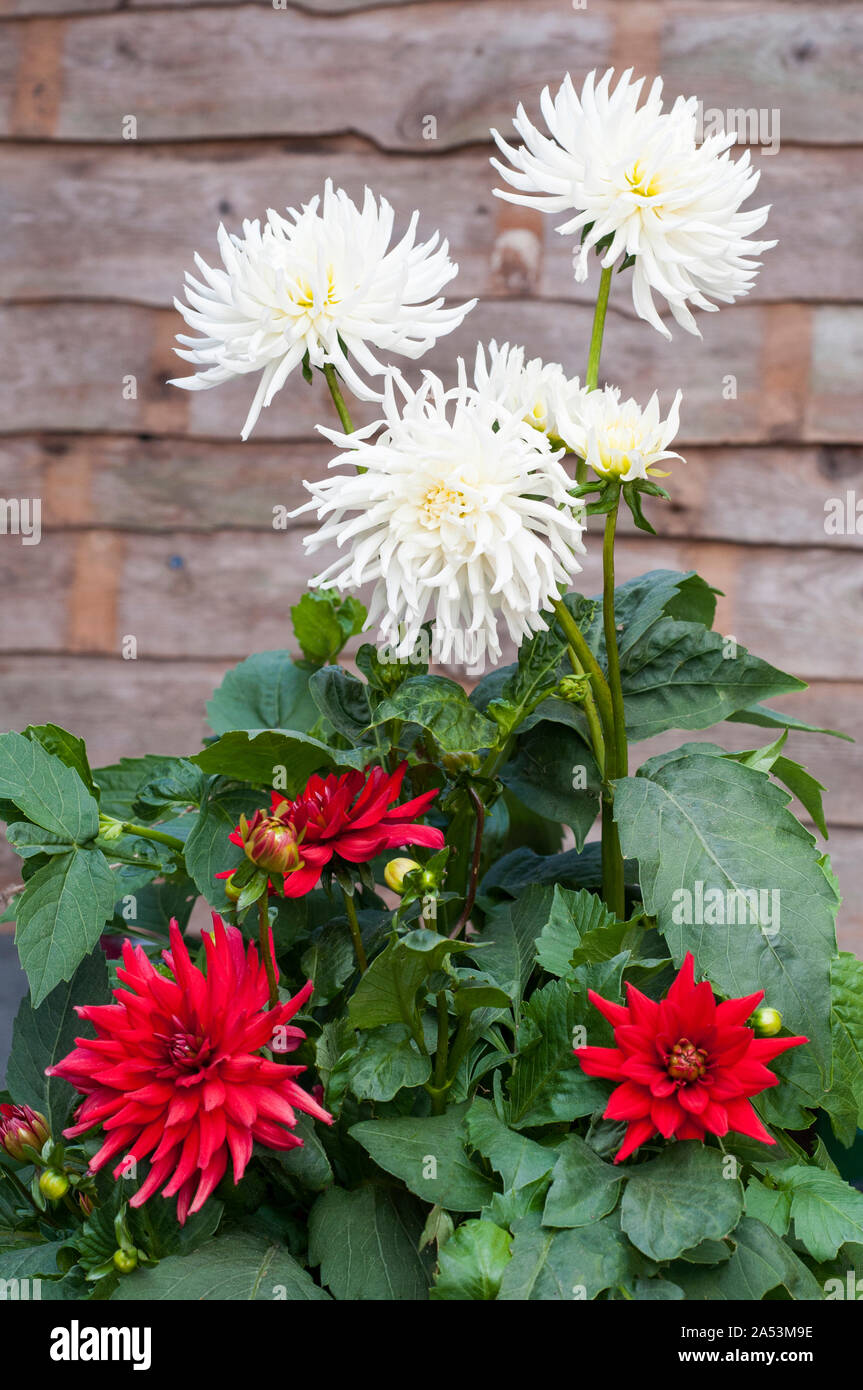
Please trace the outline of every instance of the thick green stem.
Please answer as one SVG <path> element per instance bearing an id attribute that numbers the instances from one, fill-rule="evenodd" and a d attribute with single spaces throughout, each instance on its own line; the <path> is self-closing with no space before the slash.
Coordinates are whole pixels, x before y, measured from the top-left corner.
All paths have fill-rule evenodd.
<path id="1" fill-rule="evenodd" d="M 360 972 L 364 974 L 368 968 L 368 964 L 362 939 L 361 931 L 353 897 L 343 890 L 344 902 L 355 953 Z"/>
<path id="2" fill-rule="evenodd" d="M 269 992 L 269 1009 L 277 1008 L 279 1001 L 277 981 L 270 938 L 268 899 L 268 895 L 265 891 L 258 900 L 259 930 L 259 944 L 261 955 L 265 968 Z"/>
<path id="3" fill-rule="evenodd" d="M 457 938 L 466 927 L 473 909 L 479 877 L 482 848 L 482 842 L 485 819 L 485 808 L 482 800 L 472 786 L 467 791 L 476 816 L 473 849 L 464 906 L 455 927 L 449 934 L 451 939 Z"/>
<path id="4" fill-rule="evenodd" d="M 335 367 L 328 362 L 322 369 L 343 428 L 345 433 L 352 433 L 354 429 L 352 421 L 339 385 Z"/>
<path id="5" fill-rule="evenodd" d="M 602 270 L 592 329 L 585 382 L 585 387 L 589 392 L 598 386 L 599 367 L 607 309 L 613 272 L 613 266 Z M 576 481 L 581 485 L 587 481 L 587 465 L 583 460 L 579 460 L 576 470 Z"/>
<path id="6" fill-rule="evenodd" d="M 163 844 L 181 853 L 185 852 L 185 844 L 181 839 L 159 831 L 153 828 L 132 823 L 124 822 L 121 827 L 125 833 L 141 838 L 148 839 L 157 843 Z"/>
<path id="7" fill-rule="evenodd" d="M 555 602 L 554 611 L 568 643 L 574 652 L 583 672 L 591 675 L 591 691 L 601 723 L 607 757 L 609 747 L 614 744 L 613 709 L 610 691 L 605 675 L 569 610 L 562 599 Z"/>
<path id="8" fill-rule="evenodd" d="M 595 700 L 588 684 L 584 698 L 584 710 L 591 738 L 592 745 L 601 776 L 605 777 L 606 760 L 604 736 L 599 718 Z M 578 676 L 586 676 L 583 666 L 571 645 L 568 648 L 569 658 L 574 674 Z"/>

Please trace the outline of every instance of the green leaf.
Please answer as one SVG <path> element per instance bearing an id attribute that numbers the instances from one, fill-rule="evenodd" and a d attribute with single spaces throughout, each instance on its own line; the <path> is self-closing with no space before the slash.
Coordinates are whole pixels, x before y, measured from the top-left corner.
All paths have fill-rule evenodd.
<path id="1" fill-rule="evenodd" d="M 810 816 L 824 838 L 828 838 L 821 793 L 827 789 L 819 782 L 799 763 L 781 754 L 788 732 L 787 727 L 777 740 L 766 748 L 757 750 L 749 750 L 726 755 L 732 759 L 765 772 L 770 772 L 790 790 Z"/>
<path id="2" fill-rule="evenodd" d="M 553 1173 L 553 1181 L 546 1200 L 543 1215 L 543 1225 L 552 1227 L 573 1228 L 589 1225 L 610 1213 L 616 1207 L 620 1194 L 620 1187 L 626 1175 L 621 1169 L 603 1162 L 577 1134 L 569 1134 L 560 1148 Z"/>
<path id="3" fill-rule="evenodd" d="M 842 1245 L 848 1242 L 863 1243 L 863 1194 L 834 1174 L 815 1167 L 796 1165 L 782 1171 L 778 1179 L 780 1186 L 791 1196 L 791 1212 L 796 1237 L 817 1261 L 833 1259 Z"/>
<path id="4" fill-rule="evenodd" d="M 613 1216 L 576 1229 L 554 1230 L 540 1226 L 536 1217 L 527 1217 L 516 1225 L 511 1260 L 504 1271 L 498 1301 L 572 1301 L 576 1299 L 594 1299 L 607 1289 L 627 1285 L 646 1270 L 645 1262 L 616 1225 Z"/>
<path id="5" fill-rule="evenodd" d="M 360 742 L 373 717 L 368 685 L 338 666 L 326 666 L 311 677 L 310 692 L 318 709 L 338 733 L 356 743 Z"/>
<path id="6" fill-rule="evenodd" d="M 350 1066 L 350 1087 L 357 1099 L 384 1102 L 392 1100 L 401 1089 L 421 1086 L 432 1075 L 429 1057 L 421 1054 L 406 1025 L 393 1023 L 361 1035 L 356 1058 Z"/>
<path id="7" fill-rule="evenodd" d="M 820 864 L 813 838 L 787 810 L 787 795 L 764 774 L 719 757 L 695 753 L 685 756 L 669 755 L 643 767 L 639 776 L 616 782 L 614 806 L 624 855 L 638 859 L 644 905 L 669 943 L 676 965 L 692 949 L 702 977 L 728 996 L 740 996 L 762 989 L 772 1006 L 779 1009 L 790 1032 L 806 1034 L 827 1086 L 831 1075 L 830 1000 L 830 962 L 835 950 L 836 895 Z M 751 916 L 754 907 L 756 920 L 736 925 L 737 915 Z"/>
<path id="8" fill-rule="evenodd" d="M 67 837 L 41 828 L 28 821 L 10 823 L 6 829 L 6 839 L 21 858 L 28 858 L 40 854 L 46 855 L 65 854 L 70 851 L 70 843 Z"/>
<path id="9" fill-rule="evenodd" d="M 648 1257 L 658 1261 L 674 1259 L 684 1251 L 707 1239 L 722 1239 L 733 1230 L 742 1214 L 743 1190 L 738 1178 L 725 1178 L 723 1156 L 719 1151 L 707 1148 L 698 1141 L 685 1141 L 670 1146 L 656 1159 L 638 1166 L 630 1173 L 621 1207 L 621 1226 L 635 1245 Z"/>
<path id="10" fill-rule="evenodd" d="M 266 1159 L 269 1164 L 276 1165 L 283 1175 L 294 1180 L 300 1187 L 312 1192 L 321 1192 L 333 1184 L 333 1172 L 324 1146 L 318 1135 L 318 1127 L 310 1116 L 298 1113 L 294 1134 L 302 1140 L 302 1146 L 280 1151 L 267 1151 Z"/>
<path id="11" fill-rule="evenodd" d="M 483 972 L 494 979 L 517 1007 L 535 964 L 538 939 L 555 912 L 558 889 L 546 885 L 529 887 L 516 901 L 496 906 L 489 915 L 478 942 L 483 948 L 480 959 Z"/>
<path id="12" fill-rule="evenodd" d="M 834 1073 L 844 1078 L 853 1096 L 857 1111 L 858 1126 L 863 1127 L 863 961 L 848 952 L 841 952 L 831 961 L 834 1055 Z"/>
<path id="13" fill-rule="evenodd" d="M 125 821 L 134 819 L 133 808 L 137 800 L 139 791 L 149 784 L 161 778 L 170 776 L 178 759 L 155 755 L 146 755 L 139 758 L 122 758 L 118 763 L 97 769 L 93 774 L 99 788 L 100 809 L 104 813 Z"/>
<path id="14" fill-rule="evenodd" d="M 585 890 L 569 890 L 556 885 L 548 920 L 542 930 L 536 943 L 537 960 L 547 972 L 559 977 L 571 977 L 574 967 L 573 958 L 576 951 L 580 949 L 584 938 L 589 936 L 593 942 L 604 940 L 615 924 L 615 918 L 596 895 Z M 595 958 L 592 954 L 583 953 L 580 961 Z"/>
<path id="15" fill-rule="evenodd" d="M 605 1103 L 607 1091 L 599 1082 L 585 1075 L 573 1053 L 573 1030 L 582 1017 L 583 1005 L 566 981 L 555 980 L 533 993 L 524 1008 L 519 1030 L 519 1040 L 523 1032 L 533 1039 L 533 1044 L 523 1051 L 519 1041 L 519 1055 L 509 1085 L 510 1110 L 509 1121 L 517 1129 L 558 1122 L 569 1122 L 594 1110 Z"/>
<path id="16" fill-rule="evenodd" d="M 45 1115 L 53 1136 L 59 1137 L 73 1103 L 77 1096 L 70 1084 L 56 1077 L 47 1077 L 44 1069 L 55 1064 L 73 1050 L 76 1037 L 90 1032 L 89 1026 L 80 1020 L 74 1010 L 76 1004 L 101 1004 L 111 1002 L 105 958 L 101 951 L 95 951 L 82 961 L 69 982 L 59 983 L 35 1009 L 28 997 L 22 1001 L 15 1019 L 11 1055 L 8 1062 L 6 1083 L 16 1103 L 28 1105 Z"/>
<path id="17" fill-rule="evenodd" d="M 430 1296 L 433 1300 L 493 1301 L 497 1298 L 505 1269 L 510 1259 L 510 1233 L 488 1220 L 469 1220 L 460 1225 L 453 1236 L 440 1251 L 438 1276 Z"/>
<path id="18" fill-rule="evenodd" d="M 470 702 L 463 688 L 456 682 L 446 677 L 433 675 L 419 675 L 408 678 L 394 693 L 379 704 L 369 727 L 378 726 L 393 719 L 421 726 L 430 732 L 444 753 L 469 752 L 492 746 L 498 741 L 499 731 L 497 724 L 483 716 Z"/>
<path id="19" fill-rule="evenodd" d="M 152 1268 L 140 1268 L 121 1280 L 112 1297 L 114 1301 L 306 1301 L 325 1300 L 329 1297 L 282 1245 L 234 1230 L 229 1237 L 211 1240 L 191 1254 L 168 1256 Z"/>
<path id="20" fill-rule="evenodd" d="M 89 764 L 84 740 L 72 734 L 56 724 L 48 723 L 41 725 L 30 725 L 24 730 L 25 737 L 36 740 L 51 754 L 76 771 L 84 784 L 91 793 L 97 795 L 93 777 Z"/>
<path id="21" fill-rule="evenodd" d="M 520 736 L 515 754 L 500 773 L 504 784 L 529 808 L 545 818 L 567 825 L 572 829 L 577 849 L 581 849 L 598 813 L 602 778 L 594 757 L 585 741 L 576 730 L 560 724 L 544 720 Z"/>
<path id="22" fill-rule="evenodd" d="M 417 1252 L 424 1222 L 418 1204 L 405 1193 L 369 1185 L 353 1191 L 333 1188 L 318 1199 L 309 1216 L 309 1259 L 311 1264 L 320 1266 L 321 1278 L 337 1300 L 394 1301 L 427 1299 L 430 1274 L 430 1260 Z"/>
<path id="23" fill-rule="evenodd" d="M 353 1126 L 349 1133 L 382 1169 L 401 1179 L 409 1189 L 428 1203 L 441 1205 L 451 1211 L 478 1211 L 488 1203 L 494 1191 L 492 1183 L 469 1159 L 466 1150 L 465 1109 L 463 1105 L 450 1107 L 444 1115 L 436 1117 L 413 1116 L 362 1122 Z"/>
<path id="24" fill-rule="evenodd" d="M 164 819 L 171 814 L 179 814 L 183 809 L 200 805 L 206 793 L 207 784 L 205 776 L 189 759 L 178 758 L 166 762 L 164 770 L 160 769 L 158 775 L 145 782 L 137 793 L 132 809 L 135 820 L 147 822 Z"/>
<path id="25" fill-rule="evenodd" d="M 681 1263 L 671 1267 L 670 1277 L 681 1286 L 687 1299 L 701 1301 L 760 1301 L 777 1288 L 785 1288 L 792 1299 L 813 1301 L 822 1299 L 822 1290 L 809 1270 L 784 1241 L 759 1220 L 745 1217 L 732 1236 L 736 1246 L 733 1256 L 718 1268 L 698 1268 Z"/>
<path id="26" fill-rule="evenodd" d="M 471 694 L 471 703 L 494 719 L 506 735 L 516 728 L 555 688 L 558 682 L 560 664 L 567 647 L 560 633 L 553 626 L 544 632 L 538 632 L 520 645 L 517 663 L 491 672 L 483 679 Z"/>
<path id="27" fill-rule="evenodd" d="M 310 776 L 317 771 L 334 767 L 345 768 L 361 768 L 368 757 L 360 749 L 336 750 L 310 736 L 280 729 L 251 729 L 226 733 L 190 760 L 206 772 L 256 784 L 271 787 L 279 775 L 279 788 L 288 797 L 296 796 L 305 786 Z"/>
<path id="28" fill-rule="evenodd" d="M 466 1119 L 468 1139 L 471 1148 L 482 1155 L 501 1176 L 506 1190 L 515 1190 L 529 1186 L 550 1175 L 557 1159 L 555 1150 L 543 1146 L 509 1128 L 498 1116 L 491 1101 L 478 1097 L 473 1100 Z"/>
<path id="29" fill-rule="evenodd" d="M 210 790 L 202 804 L 186 842 L 185 855 L 186 868 L 200 893 L 211 906 L 222 912 L 232 906 L 225 894 L 224 880 L 216 880 L 216 873 L 234 870 L 245 858 L 242 848 L 230 842 L 228 837 L 237 826 L 241 814 L 251 815 L 261 801 L 261 795 L 252 791 L 221 790 L 216 783 Z"/>
<path id="30" fill-rule="evenodd" d="M 500 988 L 477 981 L 462 981 L 455 993 L 453 1005 L 456 1016 L 463 1017 L 472 1013 L 478 1009 L 509 1009 L 512 1001 L 509 995 Z"/>
<path id="31" fill-rule="evenodd" d="M 472 949 L 469 943 L 453 941 L 427 929 L 418 929 L 390 944 L 373 960 L 368 970 L 362 977 L 349 1003 L 349 1015 L 352 1025 L 359 1029 L 373 1029 L 389 1023 L 405 1023 L 415 1032 L 417 992 L 426 980 L 441 967 L 447 956 Z"/>
<path id="32" fill-rule="evenodd" d="M 79 963 L 91 952 L 114 910 L 115 884 L 107 859 L 96 849 L 76 848 L 64 855 L 56 855 L 30 878 L 18 902 L 16 938 L 21 964 L 28 978 L 33 1006 L 37 1007 L 61 981 L 69 980 Z"/>
<path id="33" fill-rule="evenodd" d="M 75 844 L 83 844 L 95 838 L 98 832 L 99 806 L 77 772 L 35 740 L 16 733 L 0 734 L 0 799 L 12 801 L 29 821 Z"/>
<path id="34" fill-rule="evenodd" d="M 295 637 L 306 661 L 318 668 L 334 661 L 350 637 L 361 631 L 367 615 L 364 605 L 352 596 L 344 597 L 334 590 L 318 590 L 304 593 L 297 604 L 290 609 Z"/>
<path id="35" fill-rule="evenodd" d="M 748 1179 L 745 1194 L 745 1211 L 747 1216 L 762 1222 L 780 1237 L 786 1236 L 790 1222 L 791 1199 L 787 1191 L 780 1188 L 768 1188 L 761 1180 L 753 1176 Z"/>
<path id="36" fill-rule="evenodd" d="M 214 733 L 222 734 L 235 730 L 286 729 L 303 731 L 310 728 L 317 718 L 317 711 L 309 693 L 309 674 L 295 665 L 286 651 L 269 651 L 253 655 L 228 672 L 207 705 L 207 719 Z"/>
<path id="37" fill-rule="evenodd" d="M 60 1275 L 57 1262 L 58 1253 L 67 1245 L 67 1241 L 61 1239 L 31 1244 L 0 1252 L 0 1281 L 41 1278 L 54 1279 Z M 4 1299 L 10 1296 L 4 1293 Z"/>
<path id="38" fill-rule="evenodd" d="M 805 732 L 821 733 L 837 737 L 845 741 L 853 742 L 854 738 L 842 732 L 809 724 L 792 716 L 773 710 L 763 704 L 757 703 L 742 709 L 738 710 L 727 716 L 728 722 L 737 722 L 765 728 L 783 728 Z"/>

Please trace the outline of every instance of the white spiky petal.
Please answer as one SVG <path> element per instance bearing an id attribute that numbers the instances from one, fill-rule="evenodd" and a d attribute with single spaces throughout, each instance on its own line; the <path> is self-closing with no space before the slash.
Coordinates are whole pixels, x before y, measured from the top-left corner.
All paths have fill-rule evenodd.
<path id="1" fill-rule="evenodd" d="M 619 387 L 607 386 L 586 394 L 581 400 L 579 412 L 572 417 L 560 412 L 561 436 L 572 451 L 582 457 L 599 476 L 629 482 L 639 479 L 648 480 L 651 474 L 668 476 L 656 466 L 667 459 L 680 459 L 680 455 L 667 448 L 679 429 L 679 408 L 683 393 L 678 390 L 665 420 L 660 419 L 658 396 L 655 391 L 643 409 L 632 397 L 621 402 Z"/>
<path id="2" fill-rule="evenodd" d="M 520 105 L 513 123 L 523 143 L 514 147 L 496 131 L 491 132 L 508 163 L 491 160 L 511 188 L 495 191 L 498 197 L 553 213 L 576 213 L 555 229 L 562 234 L 582 233 L 584 241 L 573 256 L 576 280 L 587 278 L 589 253 L 602 238 L 612 238 L 600 261 L 607 268 L 625 254 L 633 256 L 632 300 L 637 313 L 666 337 L 671 337 L 654 304 L 653 290 L 665 298 L 676 321 L 689 332 L 700 334 L 689 305 L 708 311 L 749 292 L 760 263 L 751 259 L 777 243 L 748 240 L 766 222 L 769 206 L 741 213 L 740 206 L 755 189 L 760 173 L 751 169 L 748 150 L 736 161 L 728 154 L 736 133 L 715 134 L 698 146 L 698 99 L 678 97 L 669 111 L 662 111 L 662 79 L 655 79 L 643 105 L 638 106 L 644 79 L 633 82 L 629 68 L 611 91 L 612 68 L 596 84 L 591 71 L 579 97 L 568 74 L 554 98 L 546 87 L 540 101 L 548 135 L 538 130 Z"/>
<path id="3" fill-rule="evenodd" d="M 530 425 L 556 439 L 561 438 L 557 416 L 562 409 L 569 416 L 577 415 L 585 390 L 576 378 L 568 379 L 560 363 L 544 363 L 539 357 L 525 361 L 525 348 L 504 343 L 500 346 L 492 339 L 486 349 L 478 343 L 474 374 L 475 388 L 485 395 L 497 399 L 509 410 L 525 419 Z"/>
<path id="4" fill-rule="evenodd" d="M 258 221 L 243 221 L 243 236 L 231 235 L 220 225 L 217 239 L 225 269 L 211 268 L 197 254 L 195 260 L 203 281 L 186 274 L 188 305 L 175 300 L 177 309 L 201 337 L 178 335 L 177 355 L 206 369 L 192 376 L 175 379 L 171 384 L 190 390 L 208 389 L 241 374 L 262 373 L 241 436 L 247 438 L 260 414 L 307 354 L 313 368 L 333 363 L 354 393 L 368 400 L 381 398 L 366 378 L 382 375 L 388 368 L 371 348 L 416 360 L 439 338 L 457 327 L 476 301 L 447 308 L 439 292 L 458 272 L 437 232 L 427 242 L 416 242 L 418 213 L 414 213 L 404 237 L 391 248 L 394 214 L 389 204 L 366 189 L 362 209 L 328 179 L 322 199 L 317 195 L 300 210 L 288 209 L 287 219 L 270 209 L 263 229 Z"/>
<path id="5" fill-rule="evenodd" d="M 437 660 L 461 659 L 467 646 L 496 662 L 501 654 L 497 620 L 501 616 L 514 643 L 547 626 L 541 615 L 581 566 L 576 557 L 582 552 L 583 513 L 568 494 L 571 481 L 546 436 L 490 395 L 467 385 L 464 362 L 459 360 L 459 385 L 449 390 L 430 372 L 415 392 L 396 371 L 387 378 L 383 398 L 384 419 L 348 436 L 320 426 L 321 432 L 343 451 L 329 465 L 341 471 L 325 480 L 304 483 L 313 499 L 298 510 L 315 510 L 324 525 L 304 542 L 312 552 L 333 541 L 346 552 L 310 582 L 347 590 L 375 584 L 368 624 L 378 623 L 381 637 L 401 659 L 415 651 L 423 623 L 431 619 Z"/>

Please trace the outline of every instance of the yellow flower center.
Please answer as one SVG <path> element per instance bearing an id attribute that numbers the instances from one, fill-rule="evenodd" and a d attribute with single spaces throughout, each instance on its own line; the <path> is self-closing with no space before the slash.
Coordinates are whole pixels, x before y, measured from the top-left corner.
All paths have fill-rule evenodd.
<path id="1" fill-rule="evenodd" d="M 420 505 L 418 518 L 421 524 L 428 529 L 438 529 L 444 521 L 460 521 L 469 514 L 472 508 L 463 491 L 440 483 L 428 489 Z"/>
<path id="2" fill-rule="evenodd" d="M 621 420 L 607 427 L 602 433 L 599 440 L 599 451 L 602 468 L 607 474 L 620 475 L 628 471 L 631 464 L 631 453 L 642 453 L 644 443 L 639 430 L 631 424 Z"/>
<path id="3" fill-rule="evenodd" d="M 339 297 L 335 294 L 334 273 L 333 267 L 329 266 L 327 273 L 327 292 L 323 302 L 316 306 L 314 291 L 308 281 L 301 278 L 297 280 L 297 293 L 295 297 L 295 302 L 298 308 L 310 311 L 317 307 L 319 313 L 339 303 Z"/>
<path id="4" fill-rule="evenodd" d="M 643 197 L 655 197 L 660 191 L 660 186 L 658 174 L 646 181 L 646 172 L 642 169 L 641 162 L 637 160 L 630 171 L 624 176 L 632 192 Z"/>

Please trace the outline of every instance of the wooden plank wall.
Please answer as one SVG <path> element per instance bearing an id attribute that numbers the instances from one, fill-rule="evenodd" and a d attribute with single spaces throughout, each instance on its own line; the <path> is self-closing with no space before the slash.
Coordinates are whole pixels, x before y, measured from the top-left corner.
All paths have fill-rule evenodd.
<path id="1" fill-rule="evenodd" d="M 191 396 L 164 385 L 177 368 L 171 337 L 182 325 L 170 305 L 196 248 L 212 259 L 216 226 L 309 198 L 328 174 L 356 195 L 366 182 L 393 201 L 403 220 L 418 205 L 426 232 L 441 226 L 461 267 L 457 292 L 483 301 L 453 340 L 444 340 L 426 363 L 450 375 L 455 353 L 495 334 L 582 371 L 594 288 L 573 282 L 567 245 L 538 214 L 516 211 L 492 197 L 488 125 L 506 127 L 519 99 L 535 114 L 541 86 L 613 64 L 665 75 L 669 94 L 697 92 L 708 108 L 779 111 L 781 147 L 773 156 L 754 152 L 779 247 L 769 254 L 751 299 L 703 320 L 703 343 L 677 331 L 671 345 L 634 319 L 627 292 L 613 297 L 602 372 L 638 396 L 682 385 L 685 464 L 674 469 L 672 506 L 654 510 L 662 539 L 626 534 L 619 564 L 624 578 L 651 566 L 695 567 L 722 590 L 720 628 L 812 684 L 788 709 L 863 737 L 863 553 L 859 536 L 825 534 L 826 499 L 862 494 L 860 362 L 863 351 L 861 68 L 863 17 L 860 4 L 796 0 L 589 0 L 584 8 L 567 0 L 305 0 L 295 5 L 186 0 L 0 0 L 0 267 L 3 370 L 0 374 L 0 495 L 42 498 L 44 537 L 37 547 L 0 535 L 0 727 L 52 718 L 86 735 L 97 762 L 143 751 L 187 752 L 203 733 L 202 703 L 226 667 L 252 651 L 286 644 L 289 608 L 311 572 L 297 530 L 273 531 L 273 506 L 295 505 L 328 456 L 313 427 L 332 413 L 323 392 L 294 378 L 244 446 L 237 437 L 249 395 L 247 385 Z M 863 950 L 863 814 L 860 746 L 801 735 L 795 749 L 829 787 L 830 847 L 844 886 L 843 941 Z M 758 740 L 758 733 L 728 726 L 729 747 Z M 592 545 L 584 583 L 598 585 L 597 545 Z M 124 636 L 137 637 L 138 660 L 122 659 Z M 723 396 L 727 376 L 737 377 L 737 400 Z"/>

